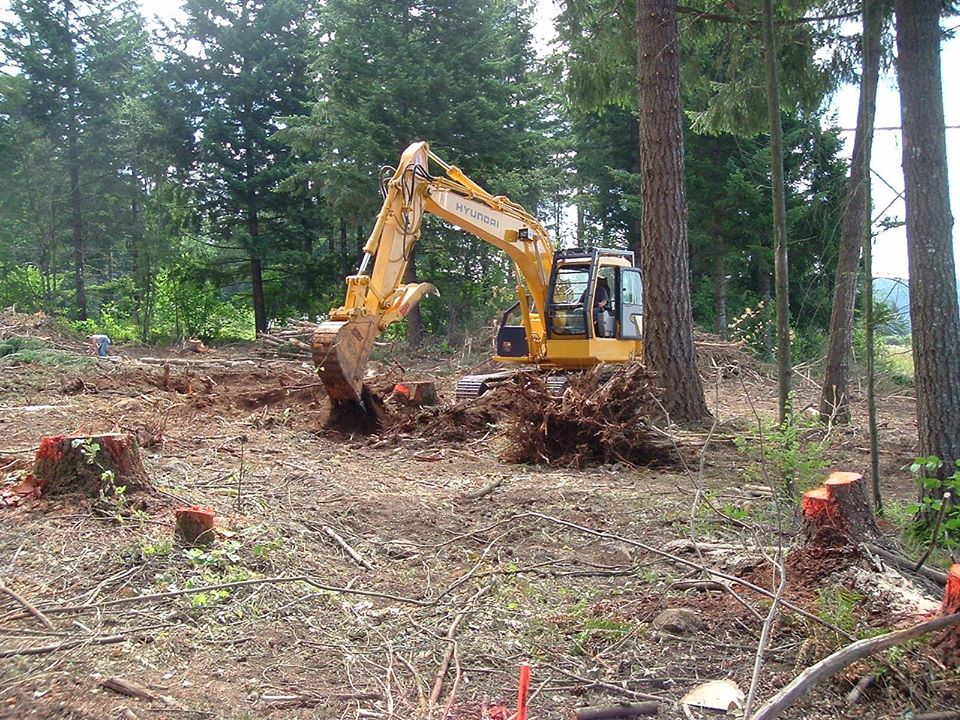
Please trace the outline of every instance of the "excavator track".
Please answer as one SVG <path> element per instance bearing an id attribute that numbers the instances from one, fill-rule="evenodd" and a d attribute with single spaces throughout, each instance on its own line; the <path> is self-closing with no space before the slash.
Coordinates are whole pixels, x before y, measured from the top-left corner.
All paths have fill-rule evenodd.
<path id="1" fill-rule="evenodd" d="M 522 376 L 533 374 L 541 374 L 547 384 L 550 394 L 558 397 L 562 395 L 568 381 L 568 376 L 564 374 L 552 373 L 548 374 L 532 369 L 512 370 L 479 375 L 470 375 L 464 376 L 458 381 L 455 391 L 455 398 L 457 402 L 478 398 L 487 392 L 508 383 L 517 383 Z"/>

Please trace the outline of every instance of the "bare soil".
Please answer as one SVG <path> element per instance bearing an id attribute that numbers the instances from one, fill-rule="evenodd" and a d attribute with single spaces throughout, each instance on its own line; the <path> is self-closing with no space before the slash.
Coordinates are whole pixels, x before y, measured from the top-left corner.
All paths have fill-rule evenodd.
<path id="1" fill-rule="evenodd" d="M 705 680 L 730 678 L 747 691 L 768 597 L 743 588 L 728 592 L 678 589 L 676 581 L 701 574 L 644 550 L 695 536 L 707 564 L 774 590 L 777 578 L 758 546 L 778 543 L 769 497 L 746 488 L 762 476 L 753 455 L 733 447 L 735 435 L 757 447 L 757 418 L 773 418 L 776 390 L 757 369 L 703 364 L 716 426 L 677 433 L 687 466 L 634 467 L 621 463 L 574 469 L 504 463 L 508 426 L 476 409 L 429 414 L 419 423 L 396 407 L 393 429 L 374 436 L 329 432 L 325 393 L 310 367 L 293 361 L 263 360 L 223 367 L 144 364 L 136 360 L 159 351 L 119 348 L 119 357 L 79 369 L 6 361 L 0 372 L 0 473 L 11 482 L 27 468 L 41 436 L 123 431 L 136 434 L 155 493 L 145 512 L 119 504 L 106 513 L 81 495 L 42 498 L 0 510 L 0 574 L 5 584 L 45 612 L 55 627 L 49 630 L 11 598 L 0 594 L 0 653 L 58 646 L 54 652 L 0 655 L 0 718 L 441 718 L 480 718 L 484 704 L 514 708 L 519 664 L 532 663 L 531 718 L 565 718 L 577 706 L 656 698 L 665 718 L 718 716 L 677 704 L 682 695 Z M 789 718 L 901 718 L 908 711 L 959 709 L 960 678 L 922 641 L 883 659 L 855 664 L 787 713 Z M 856 636 L 917 621 L 843 586 L 852 564 L 863 570 L 864 558 L 808 557 L 789 566 L 786 599 Z M 775 623 L 759 686 L 759 699 L 767 698 L 807 665 L 847 642 L 829 628 L 785 610 Z M 911 500 L 914 486 L 900 468 L 915 455 L 914 400 L 901 390 L 884 398 L 881 408 L 886 499 Z M 853 425 L 832 429 L 824 450 L 830 469 L 864 472 L 868 465 L 862 403 L 857 397 Z M 174 507 L 207 506 L 217 513 L 220 535 L 212 546 L 192 549 L 174 542 Z M 436 379 L 443 398 L 453 398 L 454 362 L 404 358 L 407 379 Z M 657 630 L 652 621 L 666 608 L 692 608 L 697 623 L 683 636 Z M 120 677 L 149 689 L 154 700 L 123 696 L 100 685 L 107 677 Z M 241 362 L 253 357 L 248 349 L 216 350 L 199 361 Z M 868 672 L 877 676 L 856 705 L 846 706 L 845 694 Z M 799 378 L 798 406 L 816 402 L 816 385 Z M 374 569 L 365 568 L 334 539 L 331 530 Z M 796 529 L 789 517 L 783 540 L 792 543 Z M 445 656 L 450 664 L 431 702 Z"/>

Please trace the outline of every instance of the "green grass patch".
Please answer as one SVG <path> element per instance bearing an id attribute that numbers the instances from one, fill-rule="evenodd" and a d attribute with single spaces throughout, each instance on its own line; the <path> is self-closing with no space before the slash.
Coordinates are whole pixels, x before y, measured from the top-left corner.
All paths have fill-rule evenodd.
<path id="1" fill-rule="evenodd" d="M 14 336 L 0 341 L 0 367 L 8 367 L 16 365 L 31 364 L 53 367 L 80 369 L 94 367 L 98 362 L 95 358 L 52 348 L 46 342 L 34 338 Z"/>
<path id="2" fill-rule="evenodd" d="M 899 385 L 909 385 L 913 383 L 914 373 L 914 365 L 911 344 L 889 344 L 884 347 L 883 369 L 889 372 L 892 380 Z"/>

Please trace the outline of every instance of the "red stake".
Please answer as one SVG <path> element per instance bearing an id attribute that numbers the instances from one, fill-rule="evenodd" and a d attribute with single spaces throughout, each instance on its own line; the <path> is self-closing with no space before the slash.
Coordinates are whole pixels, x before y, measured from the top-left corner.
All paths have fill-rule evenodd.
<path id="1" fill-rule="evenodd" d="M 529 693 L 530 679 L 530 665 L 521 663 L 518 687 L 518 703 L 516 716 L 516 720 L 527 720 L 527 702 Z"/>

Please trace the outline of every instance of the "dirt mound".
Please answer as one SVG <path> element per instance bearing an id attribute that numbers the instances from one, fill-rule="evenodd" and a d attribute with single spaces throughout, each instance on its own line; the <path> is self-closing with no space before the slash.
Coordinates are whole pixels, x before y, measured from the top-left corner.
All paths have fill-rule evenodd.
<path id="1" fill-rule="evenodd" d="M 582 467 L 586 465 L 619 462 L 632 465 L 671 461 L 674 453 L 673 441 L 654 424 L 664 417 L 658 401 L 660 391 L 655 386 L 652 374 L 640 363 L 619 366 L 613 370 L 603 367 L 572 377 L 561 398 L 552 395 L 546 382 L 535 375 L 523 380 L 517 393 L 509 433 L 510 445 L 504 455 L 504 461 Z"/>
<path id="2" fill-rule="evenodd" d="M 12 338 L 31 338 L 43 341 L 59 349 L 73 350 L 79 353 L 89 354 L 90 349 L 82 335 L 61 324 L 57 319 L 40 312 L 31 314 L 21 313 L 12 308 L 0 309 L 0 340 L 6 340 Z"/>

